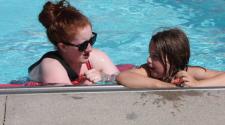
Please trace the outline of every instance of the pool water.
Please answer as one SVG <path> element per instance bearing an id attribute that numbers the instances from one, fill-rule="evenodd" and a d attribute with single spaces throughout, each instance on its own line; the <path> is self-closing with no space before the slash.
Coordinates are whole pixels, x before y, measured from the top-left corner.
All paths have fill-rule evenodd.
<path id="1" fill-rule="evenodd" d="M 188 35 L 191 45 L 191 59 L 190 64 L 201 66 L 212 69 L 225 71 L 225 0 L 165 0 L 164 2 L 156 0 L 127 0 L 70 0 L 71 4 L 77 7 L 82 12 L 87 15 L 93 24 L 94 31 L 98 33 L 97 41 L 95 47 L 105 51 L 111 58 L 115 64 L 131 63 L 132 64 L 139 65 L 146 62 L 146 59 L 148 55 L 148 43 L 153 32 L 160 27 L 172 27 L 176 26 L 182 28 Z M 44 53 L 53 49 L 52 45 L 47 40 L 44 27 L 38 22 L 38 15 L 42 8 L 42 7 L 46 0 L 8 0 L 10 1 L 0 0 L 0 61 L 1 59 L 0 68 L 0 83 L 7 83 L 13 80 L 18 79 L 27 75 L 27 67 L 40 58 Z"/>

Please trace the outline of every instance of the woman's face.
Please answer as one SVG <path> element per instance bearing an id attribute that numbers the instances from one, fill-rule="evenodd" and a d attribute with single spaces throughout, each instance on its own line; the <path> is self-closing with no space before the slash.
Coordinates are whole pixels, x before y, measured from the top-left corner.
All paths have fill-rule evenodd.
<path id="1" fill-rule="evenodd" d="M 159 79 L 163 78 L 164 75 L 165 77 L 165 70 L 163 64 L 160 60 L 160 56 L 155 50 L 155 46 L 156 45 L 152 44 L 150 50 L 150 54 L 147 60 L 147 64 L 148 64 L 151 75 L 151 77 Z M 168 66 L 170 65 L 167 65 L 168 69 L 169 68 Z"/>
<path id="2" fill-rule="evenodd" d="M 88 24 L 87 26 L 79 30 L 78 34 L 75 36 L 74 40 L 70 41 L 70 44 L 74 44 L 72 45 L 68 45 L 67 48 L 68 46 L 66 53 L 68 58 L 70 58 L 69 60 L 73 61 L 74 62 L 78 62 L 83 63 L 87 62 L 89 57 L 92 50 L 92 47 L 90 43 L 88 43 L 87 48 L 81 50 L 80 51 L 79 46 L 83 46 L 81 45 L 86 42 L 92 38 L 93 36 L 91 27 Z M 74 45 L 76 46 L 73 46 Z"/>

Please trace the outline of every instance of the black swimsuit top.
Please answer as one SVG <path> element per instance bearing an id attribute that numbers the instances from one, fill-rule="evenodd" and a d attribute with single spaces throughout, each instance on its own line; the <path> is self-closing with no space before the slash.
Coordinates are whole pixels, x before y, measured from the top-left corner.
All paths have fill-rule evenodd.
<path id="1" fill-rule="evenodd" d="M 35 67 L 40 64 L 41 61 L 45 58 L 52 58 L 58 60 L 60 62 L 67 72 L 68 75 L 71 81 L 73 81 L 77 79 L 78 79 L 79 76 L 75 73 L 71 67 L 66 63 L 62 57 L 58 52 L 59 51 L 52 51 L 48 52 L 41 57 L 41 59 L 40 59 L 29 67 L 28 70 L 29 74 L 34 68 Z"/>

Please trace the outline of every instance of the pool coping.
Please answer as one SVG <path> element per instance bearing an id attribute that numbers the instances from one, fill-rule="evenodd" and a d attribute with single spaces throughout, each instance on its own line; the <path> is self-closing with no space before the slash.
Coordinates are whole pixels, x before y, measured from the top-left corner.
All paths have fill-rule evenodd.
<path id="1" fill-rule="evenodd" d="M 133 89 L 125 87 L 121 85 L 96 85 L 92 86 L 49 86 L 27 87 L 12 87 L 0 88 L 0 95 L 11 94 L 29 94 L 48 93 L 71 93 L 69 92 L 79 93 L 98 92 L 112 92 L 127 91 L 131 92 L 132 91 L 137 92 L 156 91 L 196 91 L 221 90 L 225 90 L 225 87 L 201 87 L 183 88 L 160 88 L 142 89 Z"/>

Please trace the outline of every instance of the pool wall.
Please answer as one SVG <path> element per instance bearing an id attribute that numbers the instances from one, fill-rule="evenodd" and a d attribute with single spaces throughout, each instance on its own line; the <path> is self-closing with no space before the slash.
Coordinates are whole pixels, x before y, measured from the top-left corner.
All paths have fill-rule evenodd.
<path id="1" fill-rule="evenodd" d="M 119 85 L 115 86 L 103 86 L 81 87 L 69 87 L 27 88 L 16 88 L 0 89 L 0 121 L 2 125 L 52 125 L 50 124 L 59 125 L 63 124 L 68 125 L 72 124 L 85 125 L 135 125 L 182 125 L 214 125 L 212 124 L 221 125 L 225 123 L 225 88 L 209 88 L 177 89 L 159 89 L 137 90 L 128 89 Z"/>

